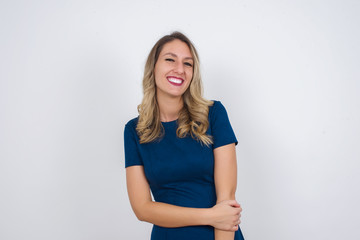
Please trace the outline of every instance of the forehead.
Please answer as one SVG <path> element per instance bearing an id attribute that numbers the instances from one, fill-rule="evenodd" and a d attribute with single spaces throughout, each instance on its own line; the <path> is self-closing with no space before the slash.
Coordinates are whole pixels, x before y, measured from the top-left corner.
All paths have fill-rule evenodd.
<path id="1" fill-rule="evenodd" d="M 191 58 L 192 56 L 191 52 L 187 44 L 177 39 L 174 40 L 165 44 L 162 49 L 160 53 L 160 55 L 165 55 L 163 54 L 171 53 L 177 55 L 178 57 Z"/>

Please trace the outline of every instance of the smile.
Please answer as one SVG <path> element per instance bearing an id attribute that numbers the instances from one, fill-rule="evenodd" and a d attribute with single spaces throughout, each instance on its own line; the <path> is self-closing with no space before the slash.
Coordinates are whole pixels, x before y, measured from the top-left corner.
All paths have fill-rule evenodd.
<path id="1" fill-rule="evenodd" d="M 181 86 L 183 84 L 184 80 L 180 78 L 172 77 L 167 77 L 167 80 L 172 84 L 176 86 Z"/>

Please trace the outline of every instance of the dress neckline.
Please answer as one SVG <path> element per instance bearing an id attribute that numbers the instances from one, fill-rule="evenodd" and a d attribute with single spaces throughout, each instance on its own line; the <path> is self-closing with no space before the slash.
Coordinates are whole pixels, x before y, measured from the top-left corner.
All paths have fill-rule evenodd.
<path id="1" fill-rule="evenodd" d="M 168 125 L 174 123 L 176 123 L 178 119 L 174 120 L 166 122 L 161 121 L 162 124 L 164 125 Z"/>

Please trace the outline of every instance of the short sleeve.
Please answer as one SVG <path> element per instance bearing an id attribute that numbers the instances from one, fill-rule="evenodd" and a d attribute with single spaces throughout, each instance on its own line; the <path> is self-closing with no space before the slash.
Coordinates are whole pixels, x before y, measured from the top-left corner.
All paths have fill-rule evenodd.
<path id="1" fill-rule="evenodd" d="M 125 161 L 125 167 L 127 167 L 137 165 L 143 165 L 143 162 L 140 155 L 138 147 L 138 138 L 136 133 L 135 124 L 135 123 L 130 121 L 125 125 L 124 134 L 124 141 Z"/>
<path id="2" fill-rule="evenodd" d="M 227 112 L 225 108 L 220 101 L 214 101 L 214 105 L 212 106 L 210 112 L 209 111 L 210 119 L 211 134 L 213 138 L 213 147 L 214 149 L 228 144 L 235 143 L 236 146 L 238 142 L 229 120 Z"/>

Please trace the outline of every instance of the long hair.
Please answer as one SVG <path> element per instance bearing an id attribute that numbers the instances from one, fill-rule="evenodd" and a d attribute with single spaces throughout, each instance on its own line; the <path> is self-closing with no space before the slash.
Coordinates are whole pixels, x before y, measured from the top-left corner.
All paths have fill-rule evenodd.
<path id="1" fill-rule="evenodd" d="M 184 104 L 179 113 L 177 133 L 178 137 L 183 138 L 189 135 L 203 144 L 209 146 L 212 142 L 212 137 L 206 134 L 209 124 L 208 118 L 209 106 L 213 106 L 213 102 L 203 98 L 203 91 L 199 65 L 199 58 L 196 49 L 188 38 L 183 34 L 179 32 L 173 32 L 172 34 L 161 37 L 153 47 L 148 56 L 145 66 L 143 81 L 143 98 L 141 103 L 138 107 L 139 116 L 136 130 L 140 139 L 140 143 L 149 143 L 161 138 L 164 134 L 164 130 L 160 118 L 160 114 L 156 96 L 156 89 L 154 69 L 160 53 L 165 44 L 174 40 L 177 39 L 187 44 L 194 60 L 193 69 L 193 76 L 189 86 L 182 96 Z"/>

